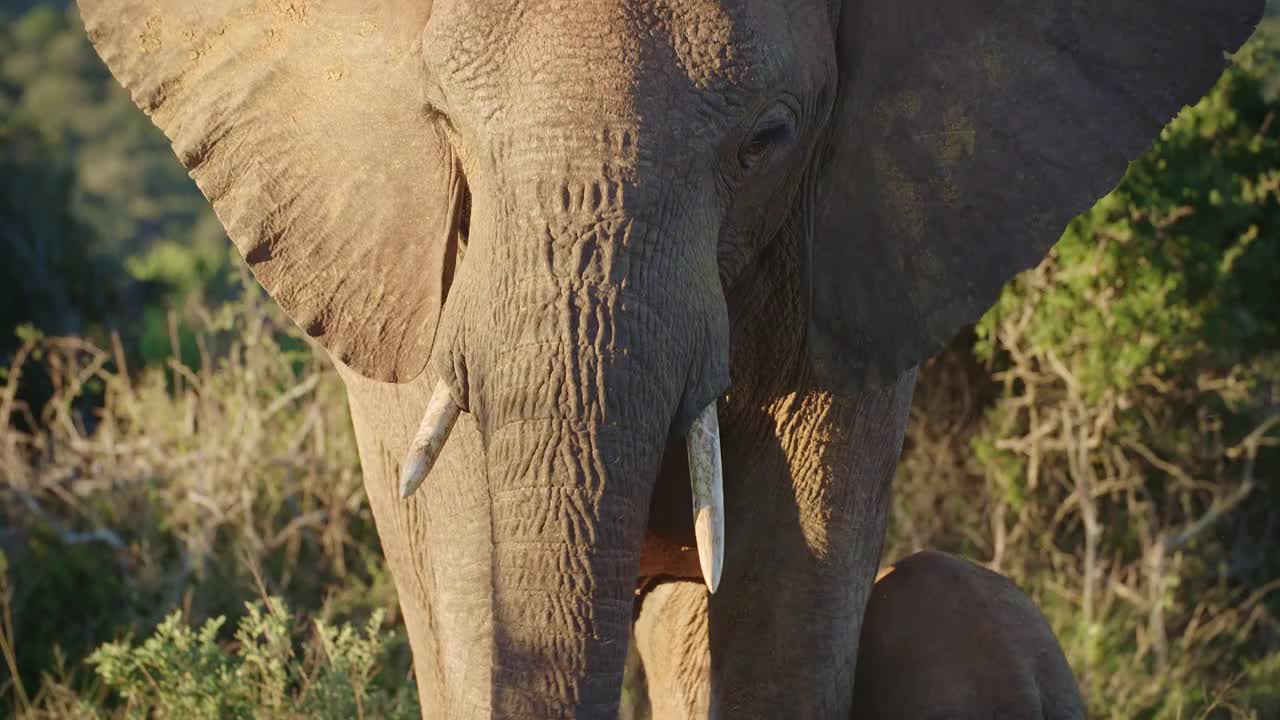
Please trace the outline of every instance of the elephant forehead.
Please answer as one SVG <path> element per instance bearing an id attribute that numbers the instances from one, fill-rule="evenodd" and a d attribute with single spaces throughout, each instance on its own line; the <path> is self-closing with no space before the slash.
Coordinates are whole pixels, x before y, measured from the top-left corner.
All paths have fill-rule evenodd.
<path id="1" fill-rule="evenodd" d="M 814 25 L 825 16 L 819 2 L 811 13 L 784 12 L 777 3 L 754 0 L 474 0 L 468 3 L 438 1 L 423 36 L 423 55 L 433 80 L 454 110 L 475 112 L 489 121 L 508 113 L 531 114 L 530 104 L 566 115 L 605 114 L 628 119 L 643 117 L 655 111 L 691 107 L 708 116 L 729 115 L 735 106 L 754 103 L 762 93 L 794 87 L 804 64 L 800 55 L 815 44 Z"/>

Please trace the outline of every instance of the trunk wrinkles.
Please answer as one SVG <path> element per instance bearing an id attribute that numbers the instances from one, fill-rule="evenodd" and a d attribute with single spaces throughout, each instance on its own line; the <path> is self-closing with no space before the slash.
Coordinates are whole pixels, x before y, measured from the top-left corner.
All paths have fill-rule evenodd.
<path id="1" fill-rule="evenodd" d="M 610 207 L 607 216 L 600 212 L 616 192 L 585 193 L 594 212 L 591 222 L 565 222 L 582 208 L 556 191 L 550 222 L 526 243 L 508 242 L 499 249 L 497 267 L 518 267 L 518 272 L 500 273 L 482 331 L 496 349 L 471 360 L 484 366 L 468 370 L 484 379 L 472 385 L 473 401 L 487 439 L 486 466 L 492 506 L 493 568 L 493 628 L 492 708 L 495 718 L 616 718 L 632 616 L 633 592 L 650 496 L 671 426 L 685 388 L 694 340 L 672 332 L 679 324 L 669 306 L 674 289 L 651 281 L 679 282 L 654 243 L 636 233 L 641 225 Z"/>

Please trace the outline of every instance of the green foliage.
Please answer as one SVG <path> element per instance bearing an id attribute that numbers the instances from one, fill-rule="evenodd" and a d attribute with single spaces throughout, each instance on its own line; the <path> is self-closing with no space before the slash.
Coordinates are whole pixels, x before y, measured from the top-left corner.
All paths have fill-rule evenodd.
<path id="1" fill-rule="evenodd" d="M 175 309 L 191 298 L 227 298 L 235 288 L 231 249 L 214 215 L 174 157 L 165 138 L 135 106 L 91 50 L 77 15 L 64 4 L 42 4 L 0 25 L 0 250 L 8 260 L 0 269 L 0 328 L 27 321 L 56 334 L 96 332 L 104 326 L 124 327 L 146 307 Z M 0 351 L 13 349 L 9 336 L 0 340 Z"/>
<path id="2" fill-rule="evenodd" d="M 30 523 L 24 547 L 16 553 L 13 571 L 18 607 L 17 658 L 28 683 L 38 679 L 37 671 L 52 669 L 68 651 L 77 659 L 97 644 L 111 638 L 122 616 L 126 617 L 144 609 L 137 606 L 139 599 L 129 596 L 111 547 L 104 543 L 66 542 L 46 523 Z"/>
<path id="3" fill-rule="evenodd" d="M 291 632 L 295 620 L 278 597 L 264 602 L 249 603 L 230 647 L 217 642 L 225 618 L 210 619 L 197 632 L 186 625 L 177 611 L 168 616 L 148 639 L 137 645 L 123 642 L 104 645 L 89 658 L 106 684 L 127 701 L 127 717 L 195 720 L 307 718 L 345 720 L 352 718 L 419 718 L 414 688 L 403 682 L 394 694 L 373 683 L 389 640 L 381 633 L 382 613 L 378 610 L 360 630 L 346 624 L 335 627 L 316 621 L 311 644 L 295 654 Z"/>

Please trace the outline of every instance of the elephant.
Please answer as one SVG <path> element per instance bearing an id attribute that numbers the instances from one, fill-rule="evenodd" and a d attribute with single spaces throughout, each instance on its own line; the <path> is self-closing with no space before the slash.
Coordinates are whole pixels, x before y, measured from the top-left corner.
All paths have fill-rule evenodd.
<path id="1" fill-rule="evenodd" d="M 112 73 L 168 138 L 257 279 L 288 316 L 328 353 L 346 386 L 370 506 L 407 627 L 424 718 L 614 718 L 633 625 L 651 691 L 681 698 L 669 716 L 844 718 L 851 712 L 859 633 L 883 543 L 889 496 L 918 365 L 992 304 L 1006 280 L 1043 258 L 1069 221 L 1110 190 L 1174 114 L 1208 90 L 1261 17 L 1263 0 L 573 0 L 78 0 L 89 38 Z M 643 622 L 648 597 L 672 596 L 650 608 L 662 622 Z"/>
<path id="2" fill-rule="evenodd" d="M 1085 706 L 1069 664 L 1048 623 L 1030 598 L 1008 578 L 961 558 L 941 552 L 923 550 L 885 568 L 876 579 L 864 615 L 854 687 L 853 718 L 981 720 L 1008 718 L 1047 720 L 1085 720 Z"/>

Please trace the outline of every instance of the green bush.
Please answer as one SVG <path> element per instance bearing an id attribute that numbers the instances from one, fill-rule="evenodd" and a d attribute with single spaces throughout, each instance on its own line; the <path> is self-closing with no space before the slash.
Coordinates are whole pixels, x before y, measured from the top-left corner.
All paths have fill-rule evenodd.
<path id="1" fill-rule="evenodd" d="M 126 700 L 127 717 L 197 720 L 305 718 L 343 720 L 354 718 L 420 718 L 415 687 L 403 681 L 393 694 L 373 683 L 389 640 L 381 634 L 382 612 L 376 611 L 363 629 L 315 622 L 313 640 L 299 656 L 292 645 L 293 618 L 278 597 L 250 604 L 235 633 L 235 642 L 229 647 L 217 641 L 225 618 L 210 619 L 197 632 L 186 625 L 177 611 L 171 614 L 157 628 L 154 635 L 139 644 L 115 643 L 104 645 L 89 658 L 104 682 Z"/>

